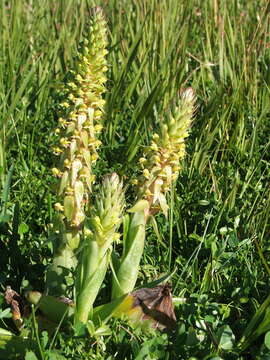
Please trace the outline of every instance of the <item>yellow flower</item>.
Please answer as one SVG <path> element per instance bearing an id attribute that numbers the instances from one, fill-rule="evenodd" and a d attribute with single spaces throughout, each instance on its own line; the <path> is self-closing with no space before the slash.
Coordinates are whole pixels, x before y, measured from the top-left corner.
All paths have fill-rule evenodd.
<path id="1" fill-rule="evenodd" d="M 64 206 L 63 205 L 59 203 L 55 203 L 54 206 L 55 210 L 58 211 L 63 212 L 64 210 Z"/>

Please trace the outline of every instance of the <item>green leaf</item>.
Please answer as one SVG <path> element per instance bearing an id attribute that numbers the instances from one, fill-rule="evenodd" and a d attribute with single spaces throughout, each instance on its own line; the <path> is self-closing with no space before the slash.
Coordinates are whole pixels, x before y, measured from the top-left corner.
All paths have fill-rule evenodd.
<path id="1" fill-rule="evenodd" d="M 10 191 L 11 184 L 11 180 L 13 175 L 14 168 L 14 164 L 12 164 L 8 172 L 4 186 L 2 191 L 1 202 L 2 202 L 1 207 L 2 205 L 1 214 L 1 221 L 3 222 L 4 217 L 6 214 L 6 204 L 8 200 Z"/>
<path id="2" fill-rule="evenodd" d="M 198 204 L 202 206 L 206 206 L 210 204 L 211 203 L 207 200 L 200 200 L 199 199 Z"/>
<path id="3" fill-rule="evenodd" d="M 228 325 L 225 325 L 220 328 L 219 328 L 217 333 L 217 337 L 219 340 L 219 347 L 224 350 L 230 350 L 233 348 L 235 340 L 235 337 L 231 329 Z"/>
<path id="4" fill-rule="evenodd" d="M 38 359 L 35 354 L 35 353 L 31 351 L 27 351 L 25 358 L 25 360 L 38 360 Z"/>
<path id="5" fill-rule="evenodd" d="M 21 223 L 18 228 L 18 234 L 21 235 L 22 235 L 28 232 L 29 230 L 29 226 L 25 223 Z"/>
<path id="6" fill-rule="evenodd" d="M 94 308 L 93 315 L 93 322 L 95 323 L 103 321 L 104 322 L 111 318 L 113 316 L 117 316 L 115 317 L 122 316 L 120 315 L 127 312 L 132 309 L 133 301 L 133 297 L 127 294 L 120 297 L 119 297 L 109 303 Z"/>
<path id="7" fill-rule="evenodd" d="M 256 338 L 265 332 L 268 332 L 270 329 L 269 313 L 270 299 L 270 295 L 268 295 L 268 296 L 265 300 L 260 306 L 249 322 L 244 331 L 242 337 L 239 342 L 238 346 L 242 351 L 246 349 Z"/>
<path id="8" fill-rule="evenodd" d="M 11 318 L 12 316 L 11 311 L 10 313 L 10 308 L 8 308 L 2 311 L 0 309 L 0 319 L 7 318 Z"/>
<path id="9" fill-rule="evenodd" d="M 138 211 L 133 214 L 130 224 L 127 237 L 125 240 L 123 252 L 122 256 L 120 260 L 120 266 L 117 272 L 117 279 L 113 278 L 112 298 L 116 298 L 121 296 L 133 290 L 135 286 L 137 279 L 139 268 L 140 261 L 143 253 L 144 248 L 145 232 L 145 220 L 144 211 Z"/>
<path id="10" fill-rule="evenodd" d="M 264 343 L 268 350 L 270 350 L 270 331 L 269 331 L 265 334 Z"/>
<path id="11" fill-rule="evenodd" d="M 11 337 L 14 335 L 9 331 L 5 329 L 1 328 L 0 329 L 0 338 L 5 336 L 7 337 Z"/>
<path id="12" fill-rule="evenodd" d="M 197 338 L 196 333 L 194 329 L 195 328 L 190 327 L 188 331 L 186 342 L 186 345 L 191 347 L 195 346 L 199 343 L 199 339 Z"/>
<path id="13" fill-rule="evenodd" d="M 87 329 L 85 324 L 80 321 L 76 321 L 74 325 L 74 331 L 77 337 L 78 336 L 85 336 L 86 334 L 86 329 L 91 331 L 92 330 L 91 328 Z M 92 335 L 92 334 L 93 333 L 89 334 Z"/>
<path id="14" fill-rule="evenodd" d="M 37 349 L 37 342 L 27 338 L 28 337 L 17 336 L 6 330 L 0 328 L 0 359 L 6 359 L 4 360 L 10 359 L 12 360 L 17 359 L 23 359 L 27 351 L 31 350 L 32 348 L 35 352 Z"/>
<path id="15" fill-rule="evenodd" d="M 74 308 L 73 304 L 62 301 L 55 297 L 48 295 L 42 295 L 41 293 L 34 291 L 29 291 L 27 294 L 28 301 L 38 306 L 42 313 L 51 321 L 55 323 L 59 323 L 63 318 L 72 316 L 74 312 Z"/>
<path id="16" fill-rule="evenodd" d="M 47 345 L 49 340 L 48 332 L 46 331 L 42 331 L 42 332 L 41 336 L 42 334 L 41 340 L 43 348 L 46 348 Z"/>

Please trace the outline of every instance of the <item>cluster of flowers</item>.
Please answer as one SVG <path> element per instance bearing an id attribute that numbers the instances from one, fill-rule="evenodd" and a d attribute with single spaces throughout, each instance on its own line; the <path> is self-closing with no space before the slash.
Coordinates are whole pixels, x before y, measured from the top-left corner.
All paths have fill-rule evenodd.
<path id="1" fill-rule="evenodd" d="M 85 218 L 85 206 L 88 202 L 88 196 L 95 178 L 92 172 L 92 168 L 98 158 L 97 151 L 101 144 L 98 136 L 102 129 L 102 119 L 105 101 L 102 98 L 105 88 L 107 65 L 105 56 L 107 53 L 106 47 L 107 43 L 106 30 L 106 23 L 99 8 L 96 8 L 93 18 L 90 25 L 90 37 L 83 40 L 78 56 L 75 70 L 70 73 L 70 81 L 67 83 L 65 91 L 65 100 L 60 104 L 61 114 L 56 132 L 59 136 L 59 145 L 54 147 L 54 154 L 61 156 L 60 167 L 52 169 L 53 174 L 61 179 L 58 194 L 64 201 L 55 204 L 55 208 L 59 211 L 63 213 L 67 227 L 80 227 Z"/>
<path id="2" fill-rule="evenodd" d="M 142 169 L 142 174 L 137 183 L 140 197 L 148 201 L 147 216 L 152 215 L 161 210 L 166 217 L 168 209 L 166 199 L 166 193 L 172 188 L 172 184 L 178 177 L 180 169 L 180 164 L 185 155 L 185 138 L 189 136 L 188 131 L 190 127 L 194 110 L 195 96 L 192 88 L 188 88 L 180 94 L 177 105 L 168 118 L 163 121 L 159 134 L 155 133 L 152 137 L 150 145 L 145 148 L 143 156 L 139 159 Z"/>

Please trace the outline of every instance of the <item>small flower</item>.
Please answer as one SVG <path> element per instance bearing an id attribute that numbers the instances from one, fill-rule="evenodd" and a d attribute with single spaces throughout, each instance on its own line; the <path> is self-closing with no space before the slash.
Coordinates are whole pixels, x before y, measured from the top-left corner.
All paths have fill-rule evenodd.
<path id="1" fill-rule="evenodd" d="M 71 165 L 71 161 L 69 159 L 65 159 L 64 162 L 64 167 L 68 169 L 70 169 Z"/>
<path id="2" fill-rule="evenodd" d="M 67 121 L 61 117 L 58 119 L 59 125 L 60 126 L 63 128 L 65 128 L 67 124 Z"/>
<path id="3" fill-rule="evenodd" d="M 70 106 L 71 105 L 67 102 L 63 102 L 59 105 L 64 108 L 69 108 Z"/>
<path id="4" fill-rule="evenodd" d="M 148 160 L 144 157 L 141 157 L 139 160 L 140 165 L 141 164 L 145 164 L 147 161 Z"/>
<path id="5" fill-rule="evenodd" d="M 136 185 L 138 184 L 138 179 L 132 179 L 131 182 L 131 184 Z"/>
<path id="6" fill-rule="evenodd" d="M 65 211 L 64 210 L 64 206 L 63 205 L 59 203 L 55 203 L 54 206 L 55 210 L 61 212 Z"/>
<path id="7" fill-rule="evenodd" d="M 61 148 L 57 147 L 53 147 L 53 153 L 56 155 L 60 155 L 63 151 Z"/>
<path id="8" fill-rule="evenodd" d="M 61 138 L 60 141 L 61 147 L 62 145 L 65 149 L 66 148 L 70 145 L 70 141 L 69 140 L 65 138 Z"/>
<path id="9" fill-rule="evenodd" d="M 156 152 L 160 149 L 158 149 L 158 145 L 154 142 L 152 142 L 150 146 L 150 149 L 155 152 Z"/>
<path id="10" fill-rule="evenodd" d="M 94 128 L 97 133 L 100 133 L 103 128 L 104 127 L 100 124 L 97 124 L 97 126 L 96 124 Z"/>
<path id="11" fill-rule="evenodd" d="M 61 177 L 62 176 L 62 172 L 57 168 L 52 168 L 52 170 L 51 170 L 53 175 L 56 177 Z"/>
<path id="12" fill-rule="evenodd" d="M 144 169 L 143 171 L 143 175 L 147 180 L 150 176 L 150 173 L 148 169 Z"/>

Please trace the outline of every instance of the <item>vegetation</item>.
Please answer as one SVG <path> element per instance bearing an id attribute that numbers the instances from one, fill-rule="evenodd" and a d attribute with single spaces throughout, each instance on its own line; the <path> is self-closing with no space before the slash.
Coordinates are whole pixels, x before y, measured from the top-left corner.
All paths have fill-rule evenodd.
<path id="1" fill-rule="evenodd" d="M 1 19 L 0 52 L 0 112 L 1 116 L 0 147 L 1 205 L 0 214 L 0 271 L 1 293 L 0 358 L 21 359 L 266 359 L 270 358 L 269 279 L 270 273 L 269 252 L 270 189 L 269 184 L 270 82 L 269 1 L 243 1 L 125 0 L 121 1 L 9 0 L 0 2 Z M 104 314 L 111 311 L 111 299 L 120 299 L 136 287 L 170 278 L 177 321 L 177 328 L 166 332 L 147 327 L 134 327 L 124 318 L 107 318 Z M 99 102 L 99 110 L 91 115 L 102 123 L 95 127 L 90 157 L 93 166 L 88 174 L 87 155 L 79 156 L 86 150 L 75 148 L 75 160 L 65 150 L 59 167 L 58 144 L 65 145 L 58 131 L 59 117 L 71 116 L 66 100 L 85 122 L 79 96 L 90 105 Z M 166 182 L 153 166 L 163 161 L 152 153 L 161 148 L 168 149 L 166 130 L 173 138 L 179 136 L 179 127 L 175 125 L 182 110 L 190 120 L 194 104 L 196 108 L 183 157 L 170 143 L 174 161 L 181 159 L 181 169 L 172 167 L 172 181 Z M 33 303 L 48 293 L 21 326 L 18 318 L 15 326 L 4 298 L 7 285 L 22 295 L 30 294 Z M 86 68 L 77 65 L 86 60 L 87 67 L 92 60 L 101 61 L 101 74 L 96 83 L 88 82 L 97 98 L 82 94 L 78 91 L 88 86 L 76 72 Z M 67 305 L 55 302 L 51 295 L 65 295 L 76 300 L 75 321 L 65 320 Z M 48 318 L 53 317 L 58 323 L 43 327 L 39 311 L 49 303 L 54 312 L 44 312 Z M 131 246 L 136 240 L 137 257 L 132 264 L 129 259 Z M 78 125 L 67 129 L 64 125 L 59 131 L 67 137 Z M 92 47 L 101 32 L 104 36 L 101 46 Z M 93 9 L 97 4 L 102 6 L 105 17 Z M 89 181 L 82 181 L 76 171 L 77 167 Z M 185 112 L 187 99 L 191 100 L 191 110 Z M 139 234 L 135 232 L 138 220 L 142 226 Z M 119 220 L 124 209 L 126 214 L 123 223 Z M 108 304 L 109 308 L 99 307 L 95 315 L 96 306 Z M 67 158 L 76 165 L 67 164 Z"/>

